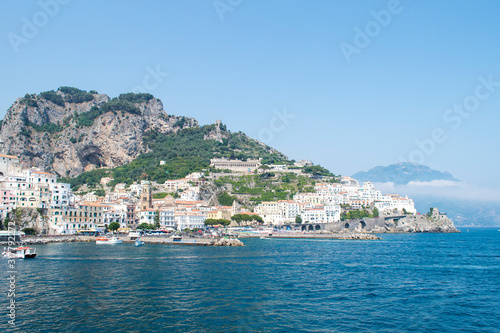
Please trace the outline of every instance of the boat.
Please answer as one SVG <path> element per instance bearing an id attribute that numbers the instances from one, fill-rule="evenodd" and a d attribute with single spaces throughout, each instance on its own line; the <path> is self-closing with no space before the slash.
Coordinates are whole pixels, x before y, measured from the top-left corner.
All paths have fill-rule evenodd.
<path id="1" fill-rule="evenodd" d="M 141 246 L 145 244 L 145 242 L 141 240 L 138 238 L 137 238 L 134 244 L 136 247 Z"/>
<path id="2" fill-rule="evenodd" d="M 260 239 L 266 239 L 266 237 L 264 236 L 260 236 Z"/>
<path id="3" fill-rule="evenodd" d="M 132 231 L 129 233 L 129 237 L 131 238 L 131 240 L 138 238 L 143 235 L 143 232 L 141 231 Z"/>
<path id="4" fill-rule="evenodd" d="M 180 236 L 173 236 L 171 237 L 172 241 L 173 242 L 182 242 L 182 237 Z"/>
<path id="5" fill-rule="evenodd" d="M 100 237 L 96 239 L 96 244 L 122 244 L 120 243 L 124 242 L 116 237 L 109 238 L 105 237 Z"/>
<path id="6" fill-rule="evenodd" d="M 18 259 L 16 258 L 25 259 L 31 259 L 36 257 L 36 250 L 35 248 L 25 247 L 18 247 L 16 248 L 9 248 L 8 251 L 5 247 L 4 249 L 3 256 L 10 259 Z"/>

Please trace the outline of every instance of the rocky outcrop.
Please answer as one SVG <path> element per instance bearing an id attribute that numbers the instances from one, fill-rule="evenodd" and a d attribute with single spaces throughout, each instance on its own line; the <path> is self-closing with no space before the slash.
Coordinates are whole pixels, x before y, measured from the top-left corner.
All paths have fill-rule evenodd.
<path id="1" fill-rule="evenodd" d="M 386 232 L 391 233 L 396 233 L 400 232 L 405 233 L 455 233 L 460 232 L 455 226 L 452 220 L 451 220 L 444 214 L 440 213 L 437 208 L 432 208 L 430 213 L 426 215 L 410 215 L 403 218 L 395 219 L 387 219 L 384 226 L 379 226 L 372 230 L 373 233 L 382 233 Z"/>
<path id="2" fill-rule="evenodd" d="M 210 243 L 209 245 L 212 246 L 244 246 L 244 243 L 242 242 L 238 239 L 228 239 L 223 238 L 219 239 Z"/>
<path id="3" fill-rule="evenodd" d="M 162 102 L 150 95 L 145 98 L 139 95 L 127 94 L 128 100 L 112 99 L 104 94 L 81 92 L 88 98 L 75 104 L 71 95 L 59 90 L 50 94 L 30 95 L 17 99 L 9 109 L 3 121 L 0 136 L 9 154 L 17 156 L 24 162 L 56 173 L 60 176 L 75 176 L 83 172 L 102 167 L 112 168 L 129 162 L 147 150 L 142 139 L 149 130 L 156 130 L 162 133 L 174 132 L 180 129 L 199 126 L 197 121 L 191 118 L 168 115 L 163 108 Z M 133 96 L 139 96 L 135 101 Z"/>
<path id="4" fill-rule="evenodd" d="M 9 212 L 8 215 L 9 220 L 14 223 L 19 230 L 26 228 L 32 228 L 38 233 L 46 233 L 48 230 L 48 219 L 46 210 L 41 209 L 23 208 L 18 208 Z"/>
<path id="5" fill-rule="evenodd" d="M 377 236 L 372 234 L 360 233 L 357 233 L 353 234 L 344 234 L 339 236 L 338 239 L 347 240 L 380 240 L 381 238 Z"/>

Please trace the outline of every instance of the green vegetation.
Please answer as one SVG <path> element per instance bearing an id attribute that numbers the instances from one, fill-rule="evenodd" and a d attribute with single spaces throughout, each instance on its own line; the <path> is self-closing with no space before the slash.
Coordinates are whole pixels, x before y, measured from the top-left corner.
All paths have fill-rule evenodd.
<path id="1" fill-rule="evenodd" d="M 222 192 L 218 197 L 218 201 L 221 206 L 232 206 L 234 202 L 236 199 L 235 197 L 231 196 L 226 192 Z"/>
<path id="2" fill-rule="evenodd" d="M 236 222 L 240 224 L 242 222 L 248 222 L 255 221 L 261 224 L 265 223 L 261 216 L 257 215 L 239 214 L 237 214 L 233 216 L 232 215 L 231 219 Z"/>
<path id="3" fill-rule="evenodd" d="M 326 176 L 335 177 L 333 176 L 335 175 L 325 168 L 320 166 L 321 165 L 317 165 L 313 166 L 308 166 L 303 168 L 303 172 L 306 173 L 311 174 L 314 176 Z"/>
<path id="4" fill-rule="evenodd" d="M 133 114 L 140 115 L 141 115 L 141 112 L 137 106 L 130 102 L 113 98 L 113 99 L 101 105 L 100 109 L 102 114 L 109 112 L 114 112 L 121 111 Z"/>
<path id="5" fill-rule="evenodd" d="M 65 102 L 72 103 L 80 103 L 92 101 L 94 98 L 93 94 L 73 87 L 69 87 L 63 86 L 58 89 L 58 91 L 65 93 L 64 100 Z"/>
<path id="6" fill-rule="evenodd" d="M 222 177 L 214 182 L 216 186 L 221 187 L 227 184 L 232 185 L 234 195 L 235 194 L 248 195 L 252 195 L 251 201 L 256 204 L 266 201 L 291 200 L 296 193 L 313 191 L 315 182 L 314 180 L 306 176 L 299 176 L 295 174 L 268 173 L 264 173 L 259 175 L 251 175 L 236 177 Z"/>
<path id="7" fill-rule="evenodd" d="M 159 212 L 157 211 L 155 212 L 154 223 L 154 227 L 157 229 L 161 228 L 160 227 L 160 219 Z"/>
<path id="8" fill-rule="evenodd" d="M 161 192 L 163 193 L 155 193 L 152 195 L 153 199 L 162 199 L 169 195 L 169 193 Z"/>
<path id="9" fill-rule="evenodd" d="M 295 223 L 300 224 L 304 221 L 303 220 L 301 216 L 299 215 L 297 215 L 295 219 Z"/>
<path id="10" fill-rule="evenodd" d="M 99 189 L 95 191 L 94 190 L 94 194 L 99 197 L 105 197 L 106 194 L 104 190 L 103 189 Z"/>
<path id="11" fill-rule="evenodd" d="M 42 92 L 38 95 L 41 97 L 59 106 L 60 106 L 64 107 L 65 103 L 65 102 L 62 96 L 58 94 L 53 90 L 50 91 Z"/>
<path id="12" fill-rule="evenodd" d="M 377 208 L 374 208 L 371 215 L 369 211 L 365 210 L 352 210 L 345 212 L 341 215 L 341 219 L 342 221 L 347 220 L 378 217 L 379 216 L 379 212 Z"/>
<path id="13" fill-rule="evenodd" d="M 155 226 L 147 223 L 143 223 L 141 224 L 136 228 L 139 230 L 154 230 L 155 228 Z"/>
<path id="14" fill-rule="evenodd" d="M 36 235 L 37 233 L 35 229 L 33 228 L 25 228 L 21 230 L 27 235 Z"/>
<path id="15" fill-rule="evenodd" d="M 114 232 L 120 228 L 120 224 L 117 222 L 112 222 L 108 225 L 107 229 L 113 232 Z"/>
<path id="16" fill-rule="evenodd" d="M 135 181 L 146 179 L 162 183 L 170 179 L 180 179 L 193 172 L 216 171 L 210 167 L 210 159 L 224 157 L 228 158 L 251 159 L 263 158 L 265 163 L 291 164 L 286 157 L 277 153 L 240 133 L 224 132 L 225 126 L 221 126 L 223 142 L 203 139 L 206 135 L 216 130 L 216 124 L 207 126 L 183 129 L 173 133 L 161 133 L 156 130 L 150 130 L 143 136 L 143 142 L 149 152 L 140 155 L 130 163 L 113 169 L 100 169 L 83 173 L 75 178 L 64 180 L 74 186 L 86 184 L 92 187 L 97 185 L 102 177 L 110 177 L 114 179 L 108 186 L 113 186 L 119 183 L 131 184 Z M 290 200 L 296 193 L 313 191 L 315 182 L 311 177 L 290 173 L 280 173 L 264 172 L 266 173 L 237 177 L 226 176 L 214 181 L 215 185 L 220 188 L 227 184 L 232 184 L 233 194 L 251 195 L 253 203 L 257 204 L 263 201 Z M 236 198 L 226 194 L 222 195 L 219 201 L 222 205 L 230 206 Z M 94 118 L 80 115 L 74 115 L 74 120 L 82 116 L 77 122 L 86 121 Z M 328 170 L 318 167 L 315 172 L 332 175 Z M 165 161 L 165 165 L 160 165 L 160 161 Z M 101 109 L 95 108 L 96 114 Z M 126 99 L 133 100 L 130 96 Z"/>
<path id="17" fill-rule="evenodd" d="M 108 112 L 112 112 L 115 113 L 119 111 L 123 113 L 128 113 L 137 115 L 141 115 L 141 111 L 134 103 L 143 103 L 155 98 L 150 94 L 142 94 L 128 93 L 126 94 L 121 94 L 118 98 L 114 98 L 98 107 L 94 105 L 89 111 L 78 114 L 75 112 L 74 117 L 78 127 L 89 127 L 93 125 L 95 119 Z"/>
<path id="18" fill-rule="evenodd" d="M 205 225 L 210 226 L 214 226 L 218 225 L 227 226 L 231 224 L 231 221 L 223 219 L 209 219 L 205 220 Z"/>
<path id="19" fill-rule="evenodd" d="M 35 94 L 33 98 L 30 94 L 26 94 L 22 100 L 21 101 L 21 102 L 30 107 L 38 107 L 38 104 L 36 100 L 36 96 Z"/>
<path id="20" fill-rule="evenodd" d="M 36 132 L 45 132 L 51 134 L 60 132 L 64 129 L 63 128 L 61 125 L 52 123 L 47 123 L 43 125 L 38 125 L 34 123 L 29 122 L 29 124 L 28 125 L 33 128 Z"/>
<path id="21" fill-rule="evenodd" d="M 110 176 L 110 169 L 97 169 L 87 172 L 83 173 L 74 178 L 64 177 L 60 178 L 58 182 L 65 183 L 70 183 L 74 191 L 75 191 L 82 185 L 86 184 L 90 187 L 96 187 L 100 182 L 101 178 Z"/>
<path id="22" fill-rule="evenodd" d="M 118 99 L 122 101 L 124 101 L 132 103 L 140 103 L 147 102 L 152 99 L 154 99 L 154 96 L 150 94 L 146 93 L 138 93 L 140 94 L 132 93 L 125 93 L 127 94 L 123 94 L 119 95 Z"/>
<path id="23" fill-rule="evenodd" d="M 101 115 L 102 114 L 103 114 L 100 108 L 96 106 L 93 106 L 89 111 L 78 114 L 75 112 L 73 119 L 76 121 L 77 127 L 89 127 L 93 125 L 95 119 Z"/>

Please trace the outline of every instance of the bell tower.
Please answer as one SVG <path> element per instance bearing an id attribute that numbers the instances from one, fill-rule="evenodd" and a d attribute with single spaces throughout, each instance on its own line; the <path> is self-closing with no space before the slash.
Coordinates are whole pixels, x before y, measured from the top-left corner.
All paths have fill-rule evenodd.
<path id="1" fill-rule="evenodd" d="M 141 183 L 142 187 L 140 203 L 141 210 L 151 209 L 153 208 L 152 201 L 152 192 L 151 185 L 149 181 L 144 181 L 142 182 Z"/>

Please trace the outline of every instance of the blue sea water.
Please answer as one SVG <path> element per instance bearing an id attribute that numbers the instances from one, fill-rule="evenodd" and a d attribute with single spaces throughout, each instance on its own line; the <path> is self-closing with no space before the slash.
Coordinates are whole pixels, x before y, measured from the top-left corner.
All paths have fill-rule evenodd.
<path id="1" fill-rule="evenodd" d="M 87 243 L 50 244 L 37 247 L 38 257 L 33 260 L 16 260 L 16 327 L 8 324 L 8 269 L 6 260 L 1 261 L 1 272 L 0 325 L 0 332 L 401 332 L 500 332 L 500 233 L 495 229 L 471 229 L 460 234 L 405 234 L 383 235 L 381 241 L 362 241 L 255 239 L 243 240 L 246 247 L 201 247 L 150 245 L 136 248 L 129 244 L 102 247 Z"/>

